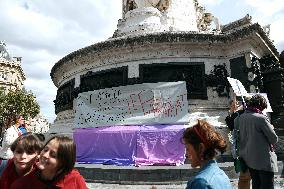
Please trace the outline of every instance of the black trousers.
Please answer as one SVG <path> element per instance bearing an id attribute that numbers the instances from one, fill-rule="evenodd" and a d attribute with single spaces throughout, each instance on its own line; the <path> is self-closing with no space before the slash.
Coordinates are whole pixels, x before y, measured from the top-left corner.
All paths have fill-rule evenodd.
<path id="1" fill-rule="evenodd" d="M 250 173 L 252 181 L 252 189 L 274 189 L 274 172 L 265 171 L 252 169 L 253 168 L 249 168 Z"/>

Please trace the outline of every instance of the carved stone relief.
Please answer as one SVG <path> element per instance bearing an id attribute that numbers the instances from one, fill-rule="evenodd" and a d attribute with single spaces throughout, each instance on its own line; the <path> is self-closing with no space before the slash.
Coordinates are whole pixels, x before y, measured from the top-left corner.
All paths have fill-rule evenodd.
<path id="1" fill-rule="evenodd" d="M 197 20 L 197 26 L 200 32 L 201 31 L 208 31 L 212 30 L 213 31 L 219 32 L 221 31 L 220 22 L 219 24 L 219 19 L 211 14 L 212 13 L 205 12 L 205 8 L 202 6 L 196 1 L 195 0 L 195 5 Z M 211 29 L 211 25 L 212 21 L 215 25 L 215 28 Z"/>
<path id="2" fill-rule="evenodd" d="M 129 11 L 137 8 L 138 7 L 134 0 L 127 0 L 126 3 L 126 5 L 124 5 L 124 11 L 123 9 L 124 13 L 125 13 Z"/>
<path id="3" fill-rule="evenodd" d="M 138 8 L 148 7 L 152 7 L 156 8 L 161 11 L 165 11 L 169 8 L 171 1 L 172 0 L 127 0 L 125 4 L 123 9 L 124 13 L 128 13 L 127 12 L 135 9 Z"/>
<path id="4" fill-rule="evenodd" d="M 172 0 L 160 0 L 156 7 L 156 9 L 157 7 L 159 11 L 160 10 L 162 12 L 167 10 L 170 6 Z"/>

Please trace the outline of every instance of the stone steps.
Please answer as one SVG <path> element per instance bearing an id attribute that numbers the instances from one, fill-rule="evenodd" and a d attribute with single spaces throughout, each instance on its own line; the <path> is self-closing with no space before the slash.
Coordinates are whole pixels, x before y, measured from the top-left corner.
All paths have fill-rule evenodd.
<path id="1" fill-rule="evenodd" d="M 86 180 L 88 182 L 100 183 L 117 184 L 125 184 L 123 185 L 132 184 L 141 184 L 145 185 L 156 184 L 160 185 L 173 184 L 182 185 L 198 172 L 198 169 L 190 167 L 190 164 L 186 164 L 179 166 L 144 166 L 142 167 L 126 166 L 102 165 L 96 164 L 76 164 L 75 166 L 80 172 Z M 218 163 L 221 169 L 223 169 L 230 179 L 237 179 L 238 177 L 234 170 L 234 166 L 232 162 L 225 162 L 221 163 Z M 279 171 L 275 175 L 280 177 L 284 176 L 283 167 L 283 162 L 278 162 Z"/>

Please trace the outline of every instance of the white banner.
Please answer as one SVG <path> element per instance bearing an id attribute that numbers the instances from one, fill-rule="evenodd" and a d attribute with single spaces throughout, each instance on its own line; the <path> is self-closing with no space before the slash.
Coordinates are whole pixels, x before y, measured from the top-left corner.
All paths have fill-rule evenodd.
<path id="1" fill-rule="evenodd" d="M 233 78 L 227 77 L 228 80 L 233 90 L 237 97 L 238 96 L 247 96 L 248 93 L 247 92 L 245 88 L 242 83 L 238 80 Z"/>
<path id="2" fill-rule="evenodd" d="M 262 111 L 265 112 L 273 112 L 273 111 L 270 104 L 269 100 L 266 93 L 248 93 L 242 83 L 238 80 L 233 78 L 227 77 L 227 78 L 229 82 L 232 87 L 233 90 L 237 97 L 238 96 L 246 96 L 251 97 L 256 94 L 259 94 L 265 98 L 267 103 L 267 108 Z"/>
<path id="3" fill-rule="evenodd" d="M 186 82 L 183 81 L 179 82 L 171 82 L 149 83 L 140 84 L 103 89 L 100 90 L 85 92 L 78 95 L 74 121 L 77 128 L 100 127 L 100 126 L 146 124 L 187 122 L 188 110 L 188 106 L 186 86 Z"/>

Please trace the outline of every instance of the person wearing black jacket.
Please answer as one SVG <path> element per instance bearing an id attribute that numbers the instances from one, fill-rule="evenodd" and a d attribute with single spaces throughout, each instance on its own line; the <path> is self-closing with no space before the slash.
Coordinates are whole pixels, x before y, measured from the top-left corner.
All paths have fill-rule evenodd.
<path id="1" fill-rule="evenodd" d="M 236 100 L 232 100 L 231 99 L 230 104 L 229 114 L 225 119 L 226 124 L 231 132 L 233 132 L 234 128 L 234 122 L 235 118 L 244 113 L 244 111 L 245 111 L 243 107 L 245 105 L 239 105 L 239 104 Z M 238 189 L 250 189 L 250 182 L 251 178 L 248 170 L 245 172 L 240 172 L 238 184 Z M 235 157 L 234 150 L 232 150 L 232 154 L 235 159 Z M 232 148 L 235 148 L 234 144 L 233 143 Z M 247 98 L 246 100 L 248 100 Z"/>

